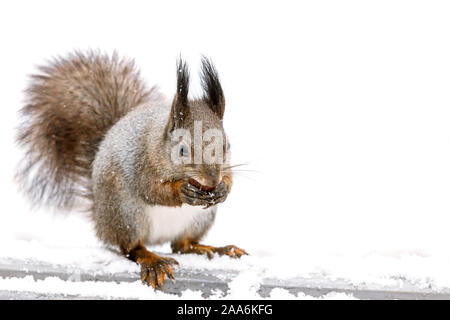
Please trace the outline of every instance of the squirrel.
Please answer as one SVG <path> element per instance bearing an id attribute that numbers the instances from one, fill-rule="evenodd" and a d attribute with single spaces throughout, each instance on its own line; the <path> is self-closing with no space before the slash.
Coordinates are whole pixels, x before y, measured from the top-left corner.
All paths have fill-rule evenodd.
<path id="1" fill-rule="evenodd" d="M 122 58 L 115 52 L 111 55 L 92 51 L 74 51 L 66 56 L 54 58 L 38 68 L 39 72 L 33 75 L 25 92 L 26 102 L 20 111 L 21 122 L 17 139 L 18 145 L 25 149 L 25 155 L 15 175 L 21 188 L 34 205 L 46 205 L 71 210 L 79 200 L 86 199 L 89 204 L 89 215 L 94 224 L 97 237 L 107 245 L 118 248 L 123 255 L 141 266 L 141 282 L 157 289 L 163 289 L 166 277 L 174 280 L 174 267 L 179 264 L 175 259 L 158 255 L 148 250 L 146 246 L 170 242 L 173 253 L 196 253 L 212 258 L 215 253 L 236 258 L 246 255 L 246 251 L 235 246 L 216 247 L 199 244 L 214 222 L 218 204 L 226 200 L 232 186 L 233 168 L 230 164 L 230 145 L 223 127 L 225 99 L 217 71 L 210 59 L 202 55 L 200 75 L 204 94 L 201 98 L 189 99 L 189 70 L 186 62 L 178 57 L 176 91 L 173 99 L 169 99 L 158 91 L 156 86 L 149 88 L 145 85 L 132 59 Z M 222 161 L 210 161 L 202 149 L 212 150 L 211 156 L 224 154 Z M 209 130 L 216 134 L 213 139 L 196 140 L 196 136 L 206 135 Z M 210 147 L 214 139 L 215 148 Z"/>

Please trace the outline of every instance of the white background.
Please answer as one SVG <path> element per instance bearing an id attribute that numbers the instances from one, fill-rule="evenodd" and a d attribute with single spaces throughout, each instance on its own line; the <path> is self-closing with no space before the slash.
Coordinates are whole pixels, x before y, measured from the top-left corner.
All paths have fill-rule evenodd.
<path id="1" fill-rule="evenodd" d="M 96 241 L 88 223 L 74 224 L 64 222 L 63 215 L 40 212 L 31 214 L 12 179 L 13 170 L 20 156 L 13 142 L 18 110 L 22 105 L 28 75 L 47 58 L 77 49 L 99 49 L 135 58 L 144 78 L 151 84 L 158 84 L 163 92 L 171 97 L 175 87 L 175 60 L 180 53 L 190 64 L 192 75 L 192 95 L 200 94 L 197 73 L 201 53 L 208 55 L 216 64 L 226 96 L 225 128 L 231 138 L 234 163 L 249 162 L 247 168 L 256 171 L 238 174 L 232 194 L 220 210 L 216 224 L 207 239 L 207 243 L 239 245 L 260 256 L 282 253 L 289 263 L 301 264 L 307 254 L 362 256 L 376 252 L 388 255 L 412 254 L 427 257 L 449 257 L 450 231 L 450 7 L 447 1 L 163 1 L 79 1 L 23 1 L 7 2 L 0 4 L 0 56 L 1 154 L 0 158 L 2 211 L 0 218 L 2 234 L 12 241 L 36 239 Z"/>

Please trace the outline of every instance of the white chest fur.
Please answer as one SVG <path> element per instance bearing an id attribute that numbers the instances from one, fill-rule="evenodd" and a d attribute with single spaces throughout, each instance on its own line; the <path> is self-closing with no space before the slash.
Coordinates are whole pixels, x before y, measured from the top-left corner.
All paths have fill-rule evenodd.
<path id="1" fill-rule="evenodd" d="M 184 204 L 180 207 L 149 206 L 146 209 L 147 218 L 150 226 L 148 241 L 152 244 L 160 244 L 174 239 L 178 236 L 182 235 L 189 227 L 195 223 L 195 221 L 206 214 L 206 210 L 201 207 Z"/>

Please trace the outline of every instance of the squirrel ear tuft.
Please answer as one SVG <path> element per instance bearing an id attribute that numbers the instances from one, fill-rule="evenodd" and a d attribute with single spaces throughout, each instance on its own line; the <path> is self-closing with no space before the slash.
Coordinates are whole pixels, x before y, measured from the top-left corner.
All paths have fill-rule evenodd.
<path id="1" fill-rule="evenodd" d="M 189 70 L 187 65 L 185 61 L 184 62 L 180 56 L 177 61 L 177 90 L 176 97 L 179 103 L 187 106 L 188 99 L 189 85 Z"/>
<path id="2" fill-rule="evenodd" d="M 180 56 L 177 61 L 177 91 L 174 98 L 170 115 L 168 126 L 168 130 L 171 131 L 177 128 L 181 127 L 184 120 L 190 111 L 189 110 L 188 100 L 189 86 L 189 70 L 187 65 Z"/>
<path id="3" fill-rule="evenodd" d="M 201 79 L 202 85 L 204 92 L 203 100 L 207 103 L 212 110 L 214 112 L 218 115 L 220 119 L 223 119 L 224 112 L 225 106 L 225 100 L 223 92 L 217 71 L 209 58 L 202 56 L 201 63 L 202 61 L 201 75 Z"/>

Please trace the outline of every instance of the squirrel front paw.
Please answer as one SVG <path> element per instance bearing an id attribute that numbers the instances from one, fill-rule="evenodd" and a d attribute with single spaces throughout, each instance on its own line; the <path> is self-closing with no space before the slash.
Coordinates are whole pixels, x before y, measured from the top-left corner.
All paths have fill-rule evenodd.
<path id="1" fill-rule="evenodd" d="M 141 282 L 156 289 L 162 290 L 164 286 L 165 278 L 166 274 L 169 279 L 174 280 L 174 272 L 172 267 L 175 265 L 178 265 L 178 263 L 175 259 L 166 257 L 161 257 L 153 258 L 153 257 L 148 259 L 144 258 L 139 262 L 141 266 Z"/>
<path id="2" fill-rule="evenodd" d="M 212 206 L 225 201 L 227 197 L 229 192 L 229 188 L 227 184 L 221 181 L 217 187 L 211 191 L 205 191 L 187 182 L 184 183 L 181 188 L 181 198 L 182 202 L 190 205 L 197 206 L 205 206 L 205 209 Z"/>

